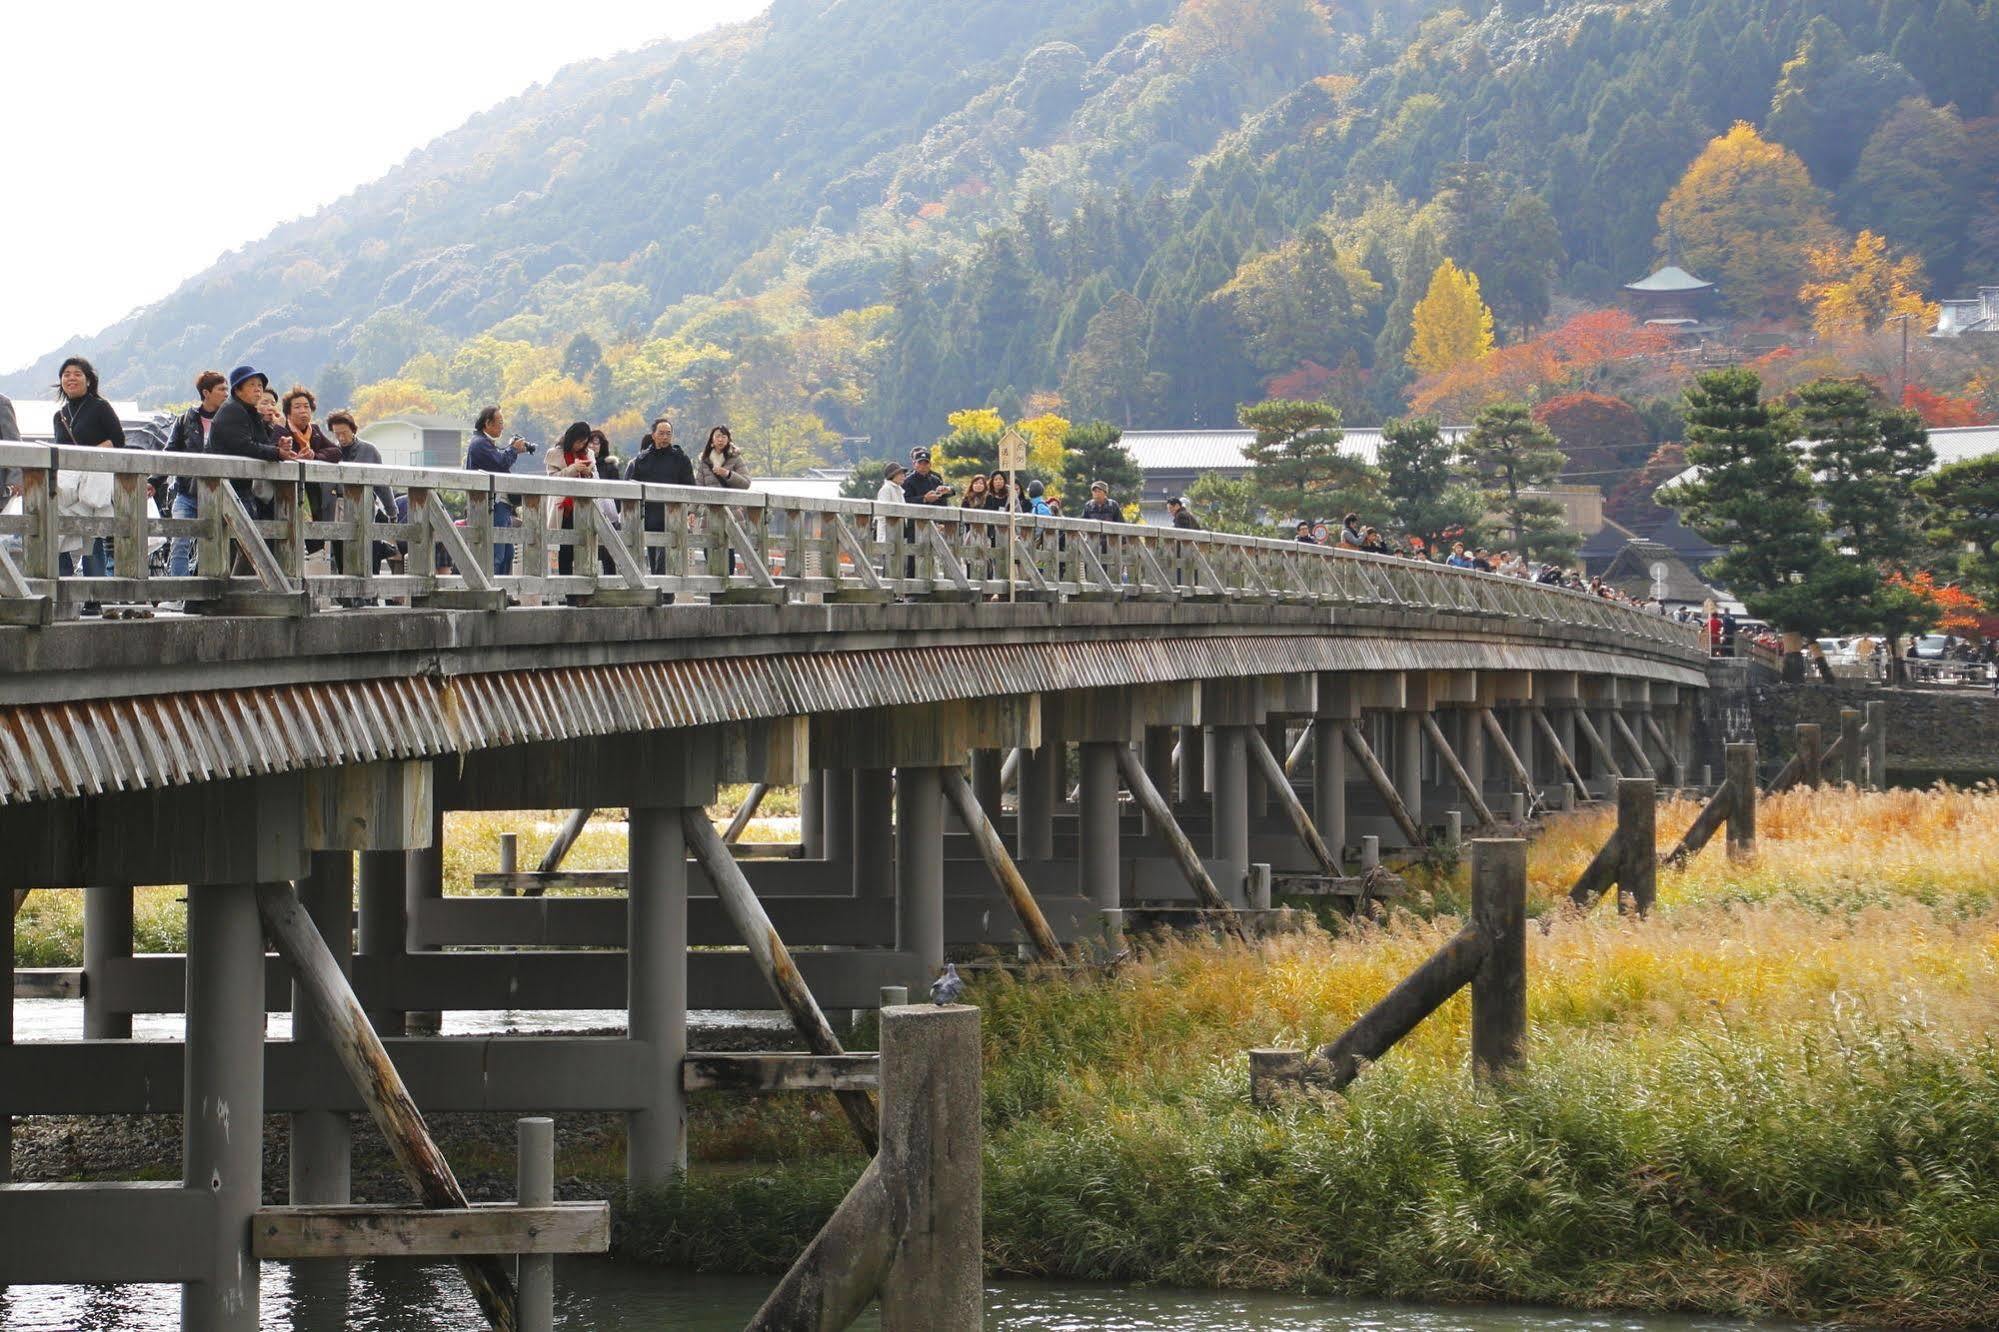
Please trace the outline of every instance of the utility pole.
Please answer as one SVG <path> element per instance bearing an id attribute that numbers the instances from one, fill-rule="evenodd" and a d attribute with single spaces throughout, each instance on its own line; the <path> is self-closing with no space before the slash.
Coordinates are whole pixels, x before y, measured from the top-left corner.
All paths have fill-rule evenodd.
<path id="1" fill-rule="evenodd" d="M 1905 313 L 1888 317 L 1890 321 L 1901 323 L 1901 335 L 1900 369 L 1896 407 L 1902 407 L 1907 403 L 1909 345 L 1909 323 L 1912 315 Z"/>

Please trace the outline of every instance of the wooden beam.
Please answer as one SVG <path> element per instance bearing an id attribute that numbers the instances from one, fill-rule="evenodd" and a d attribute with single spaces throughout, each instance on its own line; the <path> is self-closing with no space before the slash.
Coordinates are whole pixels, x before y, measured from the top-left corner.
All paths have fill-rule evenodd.
<path id="1" fill-rule="evenodd" d="M 1624 775 L 1605 740 L 1590 719 L 1586 708 L 1578 707 L 1576 711 L 1576 723 L 1595 754 L 1613 780 L 1620 778 Z"/>
<path id="2" fill-rule="evenodd" d="M 1351 1025 L 1336 1041 L 1312 1053 L 1305 1063 L 1305 1080 L 1339 1090 L 1350 1084 L 1366 1064 L 1376 1061 L 1476 975 L 1490 950 L 1490 941 L 1469 924 Z"/>
<path id="3" fill-rule="evenodd" d="M 1478 712 L 1489 739 L 1508 767 L 1519 788 L 1526 797 L 1530 816 L 1538 801 L 1539 789 L 1491 709 L 1481 707 Z"/>
<path id="4" fill-rule="evenodd" d="M 1259 728 L 1251 727 L 1245 731 L 1250 755 L 1263 776 L 1266 787 L 1279 800 L 1296 834 L 1327 877 L 1339 877 L 1344 870 L 1338 858 L 1324 841 Z"/>
<path id="5" fill-rule="evenodd" d="M 826 1056 L 789 1052 L 731 1052 L 687 1055 L 682 1062 L 682 1087 L 686 1091 L 719 1090 L 766 1093 L 825 1091 L 878 1091 L 880 1082 L 879 1055 L 870 1052 Z"/>
<path id="6" fill-rule="evenodd" d="M 1577 766 L 1541 707 L 1537 706 L 1532 709 L 1534 719 L 1540 732 L 1558 758 L 1562 768 L 1575 788 L 1575 798 L 1579 801 L 1590 800 L 1589 788 L 1581 776 Z"/>
<path id="7" fill-rule="evenodd" d="M 1495 826 L 1497 819 L 1483 798 L 1482 793 L 1456 755 L 1433 715 L 1427 712 L 1420 714 L 1421 724 L 1434 749 L 1471 807 L 1480 825 Z"/>
<path id="8" fill-rule="evenodd" d="M 260 1208 L 253 1219 L 253 1252 L 258 1259 L 359 1259 L 496 1255 L 601 1253 L 609 1250 L 610 1227 L 608 1202 L 584 1201 L 532 1207 L 509 1204 L 483 1204 L 454 1209 L 421 1209 L 395 1205 L 279 1206 Z"/>
<path id="9" fill-rule="evenodd" d="M 750 822 L 754 819 L 769 789 L 767 783 L 759 782 L 751 786 L 723 833 L 723 841 L 732 846 L 737 843 Z"/>
<path id="10" fill-rule="evenodd" d="M 1620 711 L 1612 710 L 1611 717 L 1613 727 L 1616 733 L 1624 742 L 1639 768 L 1639 776 L 1645 778 L 1655 778 L 1655 773 L 1639 739 L 1631 729 Z"/>
<path id="11" fill-rule="evenodd" d="M 992 875 L 1011 906 L 1040 959 L 1050 962 L 1061 962 L 1067 957 L 1014 861 L 960 769 L 955 767 L 938 768 L 943 793 L 972 837 Z"/>
<path id="12" fill-rule="evenodd" d="M 1368 744 L 1358 720 L 1346 720 L 1339 723 L 1348 749 L 1360 763 L 1371 784 L 1382 798 L 1410 846 L 1419 848 L 1425 845 L 1421 830 L 1400 794 Z"/>
<path id="13" fill-rule="evenodd" d="M 1711 797 L 1694 822 L 1671 851 L 1663 857 L 1661 863 L 1670 867 L 1677 867 L 1699 852 L 1726 821 L 1738 795 L 1726 779 Z"/>
<path id="14" fill-rule="evenodd" d="M 82 968 L 19 968 L 13 971 L 13 995 L 14 999 L 41 998 L 75 999 L 82 996 L 84 988 L 84 974 Z"/>
<path id="15" fill-rule="evenodd" d="M 294 972 L 298 988 L 308 1000 L 332 1050 L 367 1105 L 406 1178 L 428 1209 L 465 1209 L 469 1203 L 348 982 L 290 883 L 258 883 L 254 891 L 266 933 Z M 499 1332 L 515 1332 L 516 1306 L 511 1276 L 497 1257 L 465 1256 L 457 1264 L 489 1324 Z"/>
<path id="16" fill-rule="evenodd" d="M 1128 746 L 1118 746 L 1116 750 L 1120 772 L 1148 820 L 1148 825 L 1165 840 L 1184 877 L 1205 909 L 1219 913 L 1225 929 L 1236 938 L 1247 941 L 1247 934 L 1236 912 L 1214 884 L 1194 847 L 1173 816 L 1169 805 L 1151 781 L 1137 757 Z"/>

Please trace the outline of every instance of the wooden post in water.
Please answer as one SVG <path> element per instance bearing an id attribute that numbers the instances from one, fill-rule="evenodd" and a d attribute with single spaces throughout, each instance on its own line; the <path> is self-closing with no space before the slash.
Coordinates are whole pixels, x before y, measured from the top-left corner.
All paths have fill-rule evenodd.
<path id="1" fill-rule="evenodd" d="M 1821 727 L 1815 723 L 1798 723 L 1795 728 L 1795 750 L 1798 765 L 1795 785 L 1817 788 L 1822 780 Z"/>
<path id="2" fill-rule="evenodd" d="M 1657 849 L 1656 842 L 1656 780 L 1652 778 L 1624 778 L 1617 781 L 1617 840 L 1619 847 L 1619 904 L 1628 896 L 1639 915 L 1648 915 L 1656 898 Z"/>
<path id="3" fill-rule="evenodd" d="M 1527 1000 L 1525 904 L 1526 888 L 1526 843 L 1524 839 L 1475 839 L 1471 845 L 1472 925 L 1485 946 L 1483 959 L 1472 978 L 1471 1046 L 1474 1075 L 1484 1080 L 1498 1076 L 1519 1061 L 1526 1034 Z"/>
<path id="4" fill-rule="evenodd" d="M 524 1207 L 547 1207 L 554 1203 L 554 1122 L 551 1118 L 531 1117 L 517 1120 L 517 1205 Z M 518 1317 L 519 1332 L 553 1332 L 553 1254 L 521 1254 L 517 1259 Z"/>
<path id="5" fill-rule="evenodd" d="M 418 1193 L 423 1207 L 465 1209 L 469 1204 L 449 1164 L 433 1140 L 418 1109 L 340 969 L 290 884 L 257 884 L 255 894 L 266 934 L 292 969 L 303 994 L 309 999 L 327 1041 L 380 1129 L 407 1181 Z M 516 1305 L 512 1283 L 503 1263 L 495 1256 L 466 1256 L 457 1263 L 489 1324 L 500 1332 L 516 1332 Z"/>
<path id="6" fill-rule="evenodd" d="M 1752 742 L 1726 744 L 1726 785 L 1732 796 L 1727 819 L 1727 849 L 1731 859 L 1754 855 L 1756 835 L 1756 804 L 1759 789 L 1756 778 L 1757 748 Z"/>

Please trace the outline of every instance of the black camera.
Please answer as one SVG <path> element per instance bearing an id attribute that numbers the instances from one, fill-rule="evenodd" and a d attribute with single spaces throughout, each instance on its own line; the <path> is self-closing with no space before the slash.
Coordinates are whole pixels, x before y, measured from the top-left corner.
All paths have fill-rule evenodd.
<path id="1" fill-rule="evenodd" d="M 515 436 L 511 442 L 517 444 L 524 446 L 524 451 L 529 454 L 534 454 L 537 450 L 537 446 L 533 443 L 520 436 Z"/>

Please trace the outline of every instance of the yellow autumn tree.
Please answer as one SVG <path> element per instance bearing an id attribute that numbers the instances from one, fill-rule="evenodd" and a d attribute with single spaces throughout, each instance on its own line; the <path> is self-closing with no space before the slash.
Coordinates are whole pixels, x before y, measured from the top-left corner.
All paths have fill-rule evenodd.
<path id="1" fill-rule="evenodd" d="M 1477 274 L 1460 269 L 1447 258 L 1434 271 L 1425 295 L 1413 308 L 1413 334 L 1407 355 L 1408 363 L 1423 374 L 1433 374 L 1482 359 L 1494 349 L 1493 315 L 1482 299 Z"/>
<path id="2" fill-rule="evenodd" d="M 1812 308 L 1814 330 L 1821 339 L 1877 331 L 1889 319 L 1906 315 L 1924 328 L 1935 323 L 1939 308 L 1921 296 L 1924 277 L 1920 259 L 1912 255 L 1893 257 L 1883 236 L 1863 229 L 1848 249 L 1834 243 L 1813 247 L 1807 257 L 1810 280 L 1801 287 L 1798 297 Z"/>
<path id="3" fill-rule="evenodd" d="M 1741 318 L 1794 314 L 1811 249 L 1837 240 L 1826 194 L 1813 183 L 1803 162 L 1789 149 L 1764 139 L 1748 122 L 1737 122 L 1728 132 L 1710 141 L 1687 169 L 1659 211 L 1660 251 L 1676 250 L 1682 266 L 1719 286 L 1723 302 Z"/>
<path id="4" fill-rule="evenodd" d="M 1061 493 L 1064 441 L 1071 424 L 1069 420 L 1053 412 L 1046 412 L 1017 421 L 1014 427 L 1028 443 L 1030 469 L 1049 477 L 1050 492 L 1060 498 Z"/>

